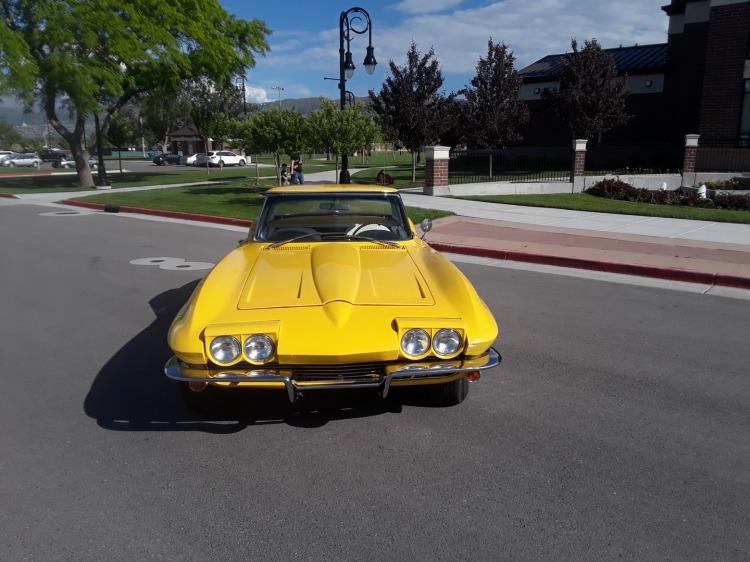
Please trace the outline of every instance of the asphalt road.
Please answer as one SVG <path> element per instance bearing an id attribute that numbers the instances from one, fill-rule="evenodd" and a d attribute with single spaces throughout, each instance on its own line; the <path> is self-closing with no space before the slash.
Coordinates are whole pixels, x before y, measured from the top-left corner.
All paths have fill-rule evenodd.
<path id="1" fill-rule="evenodd" d="M 300 412 L 289 409 L 280 393 L 257 395 L 217 420 L 196 414 L 184 407 L 176 385 L 162 377 L 161 366 L 169 354 L 163 339 L 170 321 L 204 271 L 129 264 L 137 258 L 174 257 L 213 263 L 237 243 L 238 233 L 100 214 L 39 216 L 54 209 L 22 205 L 0 207 L 0 345 L 0 559 L 371 560 L 627 559 L 644 560 L 747 560 L 750 556 L 750 390 L 748 362 L 749 301 L 465 264 L 461 266 L 496 313 L 501 326 L 502 367 L 484 375 L 461 406 L 447 409 L 425 407 L 412 395 L 386 404 L 362 394 L 309 401 Z"/>

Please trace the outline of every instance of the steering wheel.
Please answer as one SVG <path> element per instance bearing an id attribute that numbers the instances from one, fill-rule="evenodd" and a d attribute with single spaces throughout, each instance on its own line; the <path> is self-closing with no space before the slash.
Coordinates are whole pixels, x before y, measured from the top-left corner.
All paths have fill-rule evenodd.
<path id="1" fill-rule="evenodd" d="M 392 232 L 389 228 L 381 224 L 377 223 L 364 223 L 366 224 L 357 225 L 352 228 L 347 234 L 352 236 L 364 231 L 371 231 L 375 230 Z"/>

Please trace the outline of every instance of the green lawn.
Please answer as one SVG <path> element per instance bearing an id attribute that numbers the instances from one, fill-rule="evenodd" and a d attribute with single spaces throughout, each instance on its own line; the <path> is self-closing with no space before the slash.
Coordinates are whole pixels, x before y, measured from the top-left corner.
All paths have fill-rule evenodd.
<path id="1" fill-rule="evenodd" d="M 524 206 L 545 207 L 585 211 L 621 214 L 724 222 L 741 223 L 750 223 L 750 211 L 694 208 L 685 206 L 669 205 L 660 205 L 622 201 L 601 198 L 586 194 L 548 194 L 546 195 L 496 195 L 459 197 L 464 199 Z"/>
<path id="2" fill-rule="evenodd" d="M 205 181 L 255 181 L 255 170 L 252 166 L 243 168 L 227 168 L 222 171 L 213 167 L 208 175 L 202 168 L 194 171 L 181 171 L 158 173 L 154 172 L 146 173 L 128 173 L 121 175 L 114 173 L 108 176 L 113 188 L 117 188 Z M 75 174 L 62 176 L 46 176 L 15 178 L 0 178 L 0 192 L 7 193 L 29 193 L 75 191 L 91 191 L 79 188 L 77 178 Z M 261 168 L 261 175 L 270 175 L 272 170 L 266 172 Z M 96 181 L 96 172 L 94 176 Z"/>
<path id="3" fill-rule="evenodd" d="M 0 176 L 10 174 L 31 174 L 46 173 L 50 172 L 55 173 L 62 173 L 70 170 L 58 169 L 52 168 L 54 169 L 45 168 L 41 170 L 31 167 L 16 167 L 11 166 L 7 167 L 0 167 Z"/>
<path id="4" fill-rule="evenodd" d="M 384 172 L 390 175 L 394 178 L 394 187 L 400 189 L 414 187 L 420 187 L 424 185 L 424 181 L 425 167 L 418 167 L 416 171 L 416 182 L 411 182 L 411 165 L 407 166 L 400 166 L 396 168 L 384 168 Z M 369 168 L 353 175 L 351 180 L 355 183 L 366 184 L 375 184 L 377 175 L 381 170 L 381 168 Z"/>
<path id="5" fill-rule="evenodd" d="M 117 193 L 111 192 L 89 197 L 81 200 L 107 204 L 128 205 L 157 209 L 192 212 L 236 218 L 251 219 L 256 218 L 262 204 L 264 189 L 276 184 L 266 179 L 263 188 L 259 189 L 235 185 L 231 186 L 220 185 L 185 188 L 171 188 L 158 190 L 126 193 Z M 452 213 L 427 209 L 407 208 L 409 216 L 416 224 L 424 218 L 434 219 L 452 215 Z"/>

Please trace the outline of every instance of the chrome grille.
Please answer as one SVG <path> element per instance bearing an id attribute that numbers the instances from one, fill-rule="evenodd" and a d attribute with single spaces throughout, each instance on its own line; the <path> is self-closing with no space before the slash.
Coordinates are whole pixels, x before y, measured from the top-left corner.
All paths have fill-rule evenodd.
<path id="1" fill-rule="evenodd" d="M 379 363 L 359 363 L 357 364 L 315 365 L 293 366 L 289 368 L 292 372 L 292 376 L 294 380 L 302 382 L 322 381 L 331 382 L 342 382 L 365 381 L 365 380 L 376 381 L 380 380 L 384 375 L 385 370 L 383 364 Z"/>

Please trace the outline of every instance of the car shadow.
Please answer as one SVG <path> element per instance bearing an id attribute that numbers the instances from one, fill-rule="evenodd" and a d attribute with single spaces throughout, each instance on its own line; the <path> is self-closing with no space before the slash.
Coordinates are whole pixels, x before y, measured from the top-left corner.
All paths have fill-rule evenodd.
<path id="1" fill-rule="evenodd" d="M 218 434 L 233 433 L 254 425 L 281 423 L 300 428 L 320 427 L 332 421 L 365 417 L 400 412 L 403 407 L 397 397 L 384 400 L 372 391 L 347 391 L 310 393 L 293 406 L 288 402 L 285 391 L 231 390 L 217 403 L 213 403 L 209 413 L 201 413 L 188 407 L 184 400 L 180 383 L 168 379 L 163 373 L 163 366 L 172 354 L 166 343 L 166 334 L 173 319 L 192 293 L 198 282 L 194 281 L 181 287 L 161 293 L 148 301 L 156 316 L 153 322 L 133 337 L 106 362 L 97 375 L 84 401 L 84 412 L 105 429 L 119 431 L 200 431 Z"/>

